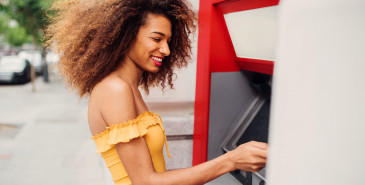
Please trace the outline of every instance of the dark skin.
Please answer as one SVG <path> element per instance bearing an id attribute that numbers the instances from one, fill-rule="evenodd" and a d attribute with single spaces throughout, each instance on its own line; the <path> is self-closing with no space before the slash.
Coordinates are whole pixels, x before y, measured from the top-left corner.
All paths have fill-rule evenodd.
<path id="1" fill-rule="evenodd" d="M 135 42 L 117 70 L 110 74 L 95 86 L 91 94 L 90 99 L 88 113 L 90 128 L 93 135 L 103 132 L 105 128 L 117 123 L 122 123 L 135 118 L 140 114 L 149 111 L 138 89 L 138 83 L 144 71 L 156 73 L 163 62 L 163 57 L 169 56 L 170 52 L 168 43 L 172 34 L 171 31 L 171 22 L 165 17 L 161 15 L 149 14 L 145 25 L 141 26 Z M 155 171 L 147 145 L 144 137 L 140 137 L 127 143 L 119 143 L 115 146 L 122 162 L 133 184 L 138 185 L 144 185 L 199 184 L 203 184 L 216 178 L 223 174 L 233 170 L 239 169 L 247 171 L 257 172 L 265 166 L 266 163 L 268 144 L 253 141 L 241 145 L 236 149 L 217 158 L 193 167 L 159 173 Z"/>

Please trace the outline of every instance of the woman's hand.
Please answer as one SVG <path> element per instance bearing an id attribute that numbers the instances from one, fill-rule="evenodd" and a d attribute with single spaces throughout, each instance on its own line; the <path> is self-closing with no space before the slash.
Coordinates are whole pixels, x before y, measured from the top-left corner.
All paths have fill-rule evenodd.
<path id="1" fill-rule="evenodd" d="M 229 152 L 228 155 L 229 155 L 229 159 L 233 162 L 233 165 L 235 169 L 240 169 L 245 171 L 256 172 L 262 169 L 266 164 L 268 145 L 265 143 L 253 141 L 250 141 L 239 146 L 234 150 Z"/>

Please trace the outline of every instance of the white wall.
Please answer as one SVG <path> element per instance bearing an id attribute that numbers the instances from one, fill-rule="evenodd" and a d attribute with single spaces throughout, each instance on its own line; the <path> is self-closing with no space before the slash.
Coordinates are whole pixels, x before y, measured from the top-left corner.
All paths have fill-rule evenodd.
<path id="1" fill-rule="evenodd" d="M 196 75 L 197 47 L 198 33 L 196 30 L 195 36 L 191 37 L 193 44 L 192 53 L 193 53 L 192 57 L 192 61 L 190 63 L 187 67 L 188 68 L 178 69 L 175 71 L 177 79 L 174 81 L 174 85 L 175 89 L 173 91 L 166 87 L 165 93 L 162 92 L 160 87 L 150 88 L 150 95 L 142 94 L 146 102 L 187 102 L 185 101 L 194 102 L 195 100 L 195 95 Z M 199 6 L 199 0 L 190 0 L 193 6 L 193 8 L 198 14 Z M 143 92 L 145 91 L 140 91 Z"/>
<path id="2" fill-rule="evenodd" d="M 269 160 L 267 173 L 269 185 L 365 185 L 365 71 L 365 0 L 281 0 L 279 15 L 279 35 L 278 58 L 275 64 L 273 86 L 273 97 L 271 118 Z"/>

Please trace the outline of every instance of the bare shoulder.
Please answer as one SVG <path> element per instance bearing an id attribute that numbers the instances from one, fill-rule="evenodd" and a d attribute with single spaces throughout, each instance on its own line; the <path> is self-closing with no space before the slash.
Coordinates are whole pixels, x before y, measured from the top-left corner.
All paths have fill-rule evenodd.
<path id="1" fill-rule="evenodd" d="M 136 117 L 137 115 L 135 107 L 135 101 L 133 91 L 130 85 L 121 79 L 113 76 L 109 76 L 104 79 L 95 86 L 91 94 L 90 99 L 89 108 L 90 110 L 91 106 L 96 107 L 98 113 L 106 124 L 108 126 L 118 123 L 121 123 L 127 121 Z"/>
<path id="2" fill-rule="evenodd" d="M 108 76 L 100 82 L 95 86 L 91 95 L 92 97 L 93 95 L 98 97 L 101 96 L 108 96 L 116 94 L 119 95 L 127 95 L 125 96 L 132 95 L 133 97 L 133 92 L 131 86 L 127 83 L 121 79 L 117 77 L 113 76 Z"/>

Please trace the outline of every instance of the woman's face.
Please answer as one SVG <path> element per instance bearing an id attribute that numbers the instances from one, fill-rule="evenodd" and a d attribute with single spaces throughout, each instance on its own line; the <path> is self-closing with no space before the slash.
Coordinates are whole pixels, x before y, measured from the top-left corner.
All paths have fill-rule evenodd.
<path id="1" fill-rule="evenodd" d="M 149 14 L 147 17 L 146 24 L 140 27 L 139 31 L 136 38 L 135 42 L 127 53 L 127 57 L 137 66 L 144 71 L 152 72 L 154 73 L 158 72 L 159 68 L 164 62 L 163 58 L 170 55 L 169 45 L 168 44 L 171 38 L 171 22 L 165 16 L 161 15 L 153 14 Z"/>

